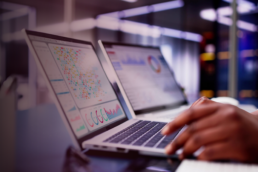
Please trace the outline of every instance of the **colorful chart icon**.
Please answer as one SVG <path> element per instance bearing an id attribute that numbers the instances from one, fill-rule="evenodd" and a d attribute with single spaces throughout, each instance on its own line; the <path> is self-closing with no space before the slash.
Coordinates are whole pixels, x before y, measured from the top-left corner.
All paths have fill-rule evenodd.
<path id="1" fill-rule="evenodd" d="M 100 109 L 100 112 L 102 116 L 105 121 L 108 121 L 108 118 L 106 114 L 105 113 L 104 111 L 103 113 L 103 109 Z"/>
<path id="2" fill-rule="evenodd" d="M 150 66 L 152 69 L 153 70 L 157 73 L 160 73 L 161 72 L 161 68 L 160 64 L 156 58 L 152 56 L 149 56 L 148 58 L 148 62 Z"/>
<path id="3" fill-rule="evenodd" d="M 92 112 L 91 111 L 91 116 L 94 123 L 97 125 L 99 124 L 99 122 L 97 118 L 97 116 L 93 116 Z"/>
<path id="4" fill-rule="evenodd" d="M 117 104 L 115 108 L 116 109 L 111 109 L 107 110 L 104 108 L 105 113 L 106 111 L 107 116 L 109 119 L 110 120 L 114 118 L 123 114 L 123 113 L 120 106 Z"/>
<path id="5" fill-rule="evenodd" d="M 103 117 L 99 114 L 98 113 L 97 109 L 95 112 L 96 112 L 96 115 L 100 123 L 103 123 L 104 122 Z"/>
<path id="6" fill-rule="evenodd" d="M 85 114 L 85 118 L 87 122 L 90 127 L 94 127 L 94 124 L 90 115 Z"/>

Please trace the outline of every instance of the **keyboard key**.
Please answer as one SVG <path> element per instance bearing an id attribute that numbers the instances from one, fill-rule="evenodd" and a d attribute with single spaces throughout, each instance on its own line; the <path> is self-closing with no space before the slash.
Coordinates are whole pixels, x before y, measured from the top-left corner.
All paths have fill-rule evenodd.
<path id="1" fill-rule="evenodd" d="M 136 123 L 131 125 L 128 127 L 113 135 L 104 141 L 105 142 L 109 141 L 113 139 L 122 133 L 123 133 L 128 130 L 132 128 L 142 122 L 142 120 L 141 120 L 137 122 Z"/>
<path id="2" fill-rule="evenodd" d="M 104 142 L 117 143 L 118 143 L 137 131 L 145 126 L 149 123 L 152 123 L 149 121 L 140 121 L 138 122 L 134 124 L 133 124 L 125 129 L 124 129 L 121 131 L 113 135 L 104 141 Z"/>
<path id="3" fill-rule="evenodd" d="M 157 147 L 158 148 L 164 148 L 174 139 L 181 129 L 178 130 L 172 134 L 168 136 L 167 136 L 161 141 Z"/>
<path id="4" fill-rule="evenodd" d="M 158 122 L 152 122 L 150 123 L 139 130 L 137 132 L 133 134 L 125 140 L 121 143 L 123 144 L 130 144 L 144 134 L 149 130 L 154 127 L 157 123 Z"/>
<path id="5" fill-rule="evenodd" d="M 158 128 L 154 127 L 156 128 L 153 130 L 151 131 L 149 131 L 153 134 L 149 137 L 152 137 L 154 134 L 155 136 L 148 141 L 144 146 L 147 147 L 154 147 L 156 144 L 157 143 L 164 137 L 160 132 L 160 130 L 167 124 L 165 123 L 158 123 L 160 124 L 156 127 Z M 155 130 L 156 129 L 158 129 L 156 130 Z"/>
<path id="6" fill-rule="evenodd" d="M 148 142 L 147 143 L 145 146 L 146 147 L 153 147 L 164 137 L 160 132 L 157 134 Z"/>
<path id="7" fill-rule="evenodd" d="M 144 135 L 136 141 L 133 145 L 137 145 L 138 146 L 142 145 L 154 135 L 162 129 L 160 128 L 163 128 L 165 124 L 164 125 L 162 124 L 158 124 L 150 130 Z"/>

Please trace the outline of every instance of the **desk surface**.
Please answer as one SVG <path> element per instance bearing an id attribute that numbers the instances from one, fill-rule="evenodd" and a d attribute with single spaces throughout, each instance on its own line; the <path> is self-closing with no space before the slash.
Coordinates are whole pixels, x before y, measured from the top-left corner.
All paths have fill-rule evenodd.
<path id="1" fill-rule="evenodd" d="M 16 171 L 24 171 L 28 172 L 32 171 L 43 172 L 52 172 L 62 171 L 64 166 L 66 150 L 71 145 L 73 145 L 72 141 L 63 123 L 56 107 L 54 104 L 48 104 L 24 111 L 18 111 L 16 115 L 17 126 L 16 129 Z M 88 166 L 91 170 L 90 171 L 102 172 L 135 171 L 137 170 L 133 169 L 137 164 L 144 169 L 138 171 L 154 171 L 152 169 L 160 170 L 159 167 L 165 171 L 173 171 L 178 166 L 179 162 L 177 161 L 170 161 L 170 164 L 164 159 L 140 157 L 141 156 L 133 157 L 127 157 L 126 155 L 109 157 L 92 153 L 89 153 L 90 162 Z"/>

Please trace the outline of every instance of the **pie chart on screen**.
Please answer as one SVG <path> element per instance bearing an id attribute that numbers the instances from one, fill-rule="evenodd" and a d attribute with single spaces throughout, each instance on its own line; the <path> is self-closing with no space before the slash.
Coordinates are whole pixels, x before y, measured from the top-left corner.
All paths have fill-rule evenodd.
<path id="1" fill-rule="evenodd" d="M 161 72 L 161 68 L 160 64 L 156 58 L 152 56 L 149 56 L 148 58 L 148 62 L 153 71 L 157 72 L 155 73 L 160 73 Z"/>

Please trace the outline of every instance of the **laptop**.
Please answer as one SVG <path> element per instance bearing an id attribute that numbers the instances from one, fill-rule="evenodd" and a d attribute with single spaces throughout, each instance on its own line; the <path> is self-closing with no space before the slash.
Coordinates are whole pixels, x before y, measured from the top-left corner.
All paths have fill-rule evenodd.
<path id="1" fill-rule="evenodd" d="M 117 84 L 111 84 L 106 75 L 96 54 L 93 46 L 90 42 L 26 30 L 23 31 L 26 41 L 35 59 L 37 65 L 44 77 L 48 87 L 55 101 L 55 103 L 65 125 L 76 147 L 82 150 L 87 149 L 93 149 L 107 151 L 121 152 L 125 153 L 131 151 L 137 151 L 139 154 L 161 156 L 166 156 L 164 152 L 164 147 L 176 137 L 180 131 L 179 130 L 171 135 L 166 137 L 161 135 L 160 131 L 166 124 L 166 122 L 158 121 L 134 119 L 129 120 L 127 116 L 130 116 L 130 112 Z"/>
<path id="2" fill-rule="evenodd" d="M 185 109 L 189 108 L 186 98 L 182 90 L 176 82 L 173 72 L 172 72 L 158 47 L 148 47 L 136 45 L 105 42 L 99 41 L 99 44 L 109 67 L 103 68 L 107 71 L 113 71 L 114 75 L 116 75 L 116 80 L 126 101 L 128 106 L 133 116 L 142 119 L 173 119 Z M 108 77 L 110 72 L 107 72 Z"/>

